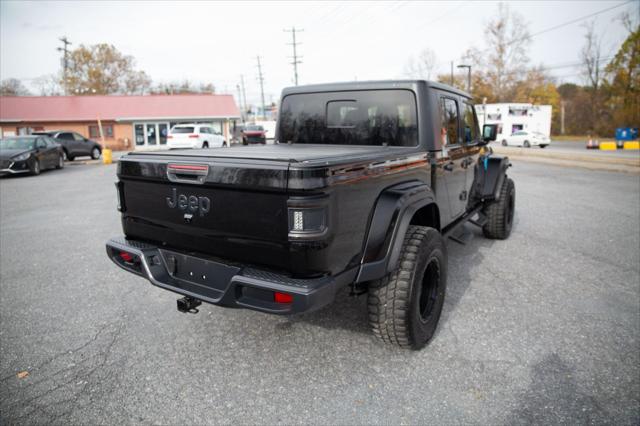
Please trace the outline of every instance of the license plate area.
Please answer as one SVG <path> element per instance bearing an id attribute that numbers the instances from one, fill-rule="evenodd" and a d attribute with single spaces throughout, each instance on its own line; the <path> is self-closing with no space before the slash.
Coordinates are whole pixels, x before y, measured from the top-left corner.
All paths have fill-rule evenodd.
<path id="1" fill-rule="evenodd" d="M 239 267 L 232 266 L 205 259 L 167 250 L 159 250 L 167 271 L 172 278 L 188 282 L 194 284 L 224 291 L 227 287 L 232 277 L 240 271 Z"/>

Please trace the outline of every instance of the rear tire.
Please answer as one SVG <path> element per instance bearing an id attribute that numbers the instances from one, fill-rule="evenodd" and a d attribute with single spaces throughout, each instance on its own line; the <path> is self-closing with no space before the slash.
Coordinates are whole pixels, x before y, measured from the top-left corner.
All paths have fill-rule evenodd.
<path id="1" fill-rule="evenodd" d="M 547 148 L 546 147 L 547 145 L 539 145 L 541 149 Z"/>
<path id="2" fill-rule="evenodd" d="M 507 141 L 503 139 L 501 143 L 503 147 L 504 146 L 508 146 L 508 145 Z"/>
<path id="3" fill-rule="evenodd" d="M 444 302 L 447 272 L 447 254 L 444 239 L 436 229 L 420 226 L 410 226 L 406 233 L 397 268 L 386 276 L 371 283 L 369 287 L 368 302 L 369 321 L 374 334 L 384 342 L 405 348 L 420 349 L 426 345 L 435 333 Z"/>
<path id="4" fill-rule="evenodd" d="M 69 159 L 68 155 L 66 150 L 63 150 L 63 159 L 64 161 L 68 161 Z"/>
<path id="5" fill-rule="evenodd" d="M 515 183 L 509 178 L 505 176 L 500 193 L 499 200 L 488 205 L 483 208 L 483 212 L 487 217 L 488 221 L 483 227 L 483 233 L 486 238 L 493 239 L 504 239 L 508 238 L 512 230 L 513 220 L 515 209 Z"/>
<path id="6" fill-rule="evenodd" d="M 209 145 L 208 146 L 208 142 L 205 141 L 202 146 L 203 149 L 208 149 Z"/>
<path id="7" fill-rule="evenodd" d="M 526 148 L 530 148 L 531 146 L 529 142 L 530 141 L 525 140 L 523 144 L 524 147 Z"/>
<path id="8" fill-rule="evenodd" d="M 227 147 L 227 145 L 226 141 L 223 141 L 222 147 Z"/>
<path id="9" fill-rule="evenodd" d="M 64 168 L 64 154 L 59 156 L 58 162 L 56 166 L 56 169 L 60 169 Z"/>

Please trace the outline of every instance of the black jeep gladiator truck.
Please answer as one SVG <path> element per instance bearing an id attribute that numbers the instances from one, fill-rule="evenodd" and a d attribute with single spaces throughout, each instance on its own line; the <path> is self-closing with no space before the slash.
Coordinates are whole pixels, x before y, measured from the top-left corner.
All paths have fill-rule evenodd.
<path id="1" fill-rule="evenodd" d="M 368 292 L 369 320 L 374 334 L 385 342 L 417 350 L 433 337 L 443 306 L 447 277 L 447 237 L 460 240 L 459 232 L 468 221 L 481 227 L 486 238 L 507 239 L 512 229 L 515 198 L 514 182 L 506 176 L 509 160 L 492 154 L 483 147 L 496 136 L 496 126 L 486 125 L 481 135 L 470 95 L 446 85 L 419 80 L 342 83 L 291 87 L 283 90 L 274 145 L 233 147 L 225 150 L 194 150 L 163 152 L 132 152 L 120 158 L 116 185 L 124 235 L 106 242 L 107 255 L 121 268 L 148 279 L 152 284 L 185 296 L 177 302 L 181 312 L 196 312 L 201 302 L 278 314 L 292 314 L 318 309 L 332 302 L 340 288 L 350 286 L 352 295 Z"/>

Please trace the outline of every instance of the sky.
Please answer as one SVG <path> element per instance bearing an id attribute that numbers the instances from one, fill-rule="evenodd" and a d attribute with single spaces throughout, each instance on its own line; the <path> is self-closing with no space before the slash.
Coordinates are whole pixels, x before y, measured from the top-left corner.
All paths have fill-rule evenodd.
<path id="1" fill-rule="evenodd" d="M 37 2 L 0 0 L 0 79 L 18 78 L 34 92 L 33 79 L 61 70 L 60 37 L 65 36 L 73 43 L 70 47 L 102 43 L 113 44 L 118 50 L 135 58 L 138 69 L 143 70 L 156 82 L 189 80 L 196 83 L 212 82 L 219 92 L 237 94 L 237 87 L 243 74 L 248 103 L 259 103 L 260 94 L 256 56 L 261 56 L 266 102 L 277 101 L 282 89 L 293 84 L 291 33 L 283 31 L 294 26 L 302 31 L 297 34 L 298 54 L 302 56 L 299 68 L 299 84 L 307 84 L 340 81 L 405 78 L 404 70 L 408 59 L 427 47 L 435 52 L 440 73 L 450 72 L 450 60 L 459 65 L 461 55 L 472 46 L 482 48 L 484 27 L 498 11 L 498 1 L 469 1 L 285 2 L 268 2 L 76 1 Z M 584 41 L 584 22 L 595 20 L 596 31 L 602 38 L 603 55 L 613 56 L 627 35 L 618 18 L 626 10 L 637 25 L 640 20 L 640 0 L 619 1 L 529 1 L 507 2 L 511 10 L 521 15 L 532 36 L 529 52 L 532 64 L 543 65 L 561 82 L 581 82 L 580 69 L 570 65 L 579 61 L 579 53 Z M 564 24 L 609 8 L 613 9 L 574 23 Z"/>

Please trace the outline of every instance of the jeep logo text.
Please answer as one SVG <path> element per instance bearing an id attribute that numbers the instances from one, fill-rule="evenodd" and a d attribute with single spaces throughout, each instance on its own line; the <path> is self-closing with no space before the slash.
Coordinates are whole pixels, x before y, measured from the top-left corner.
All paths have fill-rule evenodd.
<path id="1" fill-rule="evenodd" d="M 184 194 L 178 194 L 176 188 L 172 188 L 172 197 L 166 197 L 167 205 L 171 208 L 178 208 L 184 211 L 189 211 L 193 213 L 198 212 L 201 217 L 210 211 L 210 205 L 211 203 L 209 198 L 204 196 L 198 196 L 192 195 L 188 196 Z"/>

